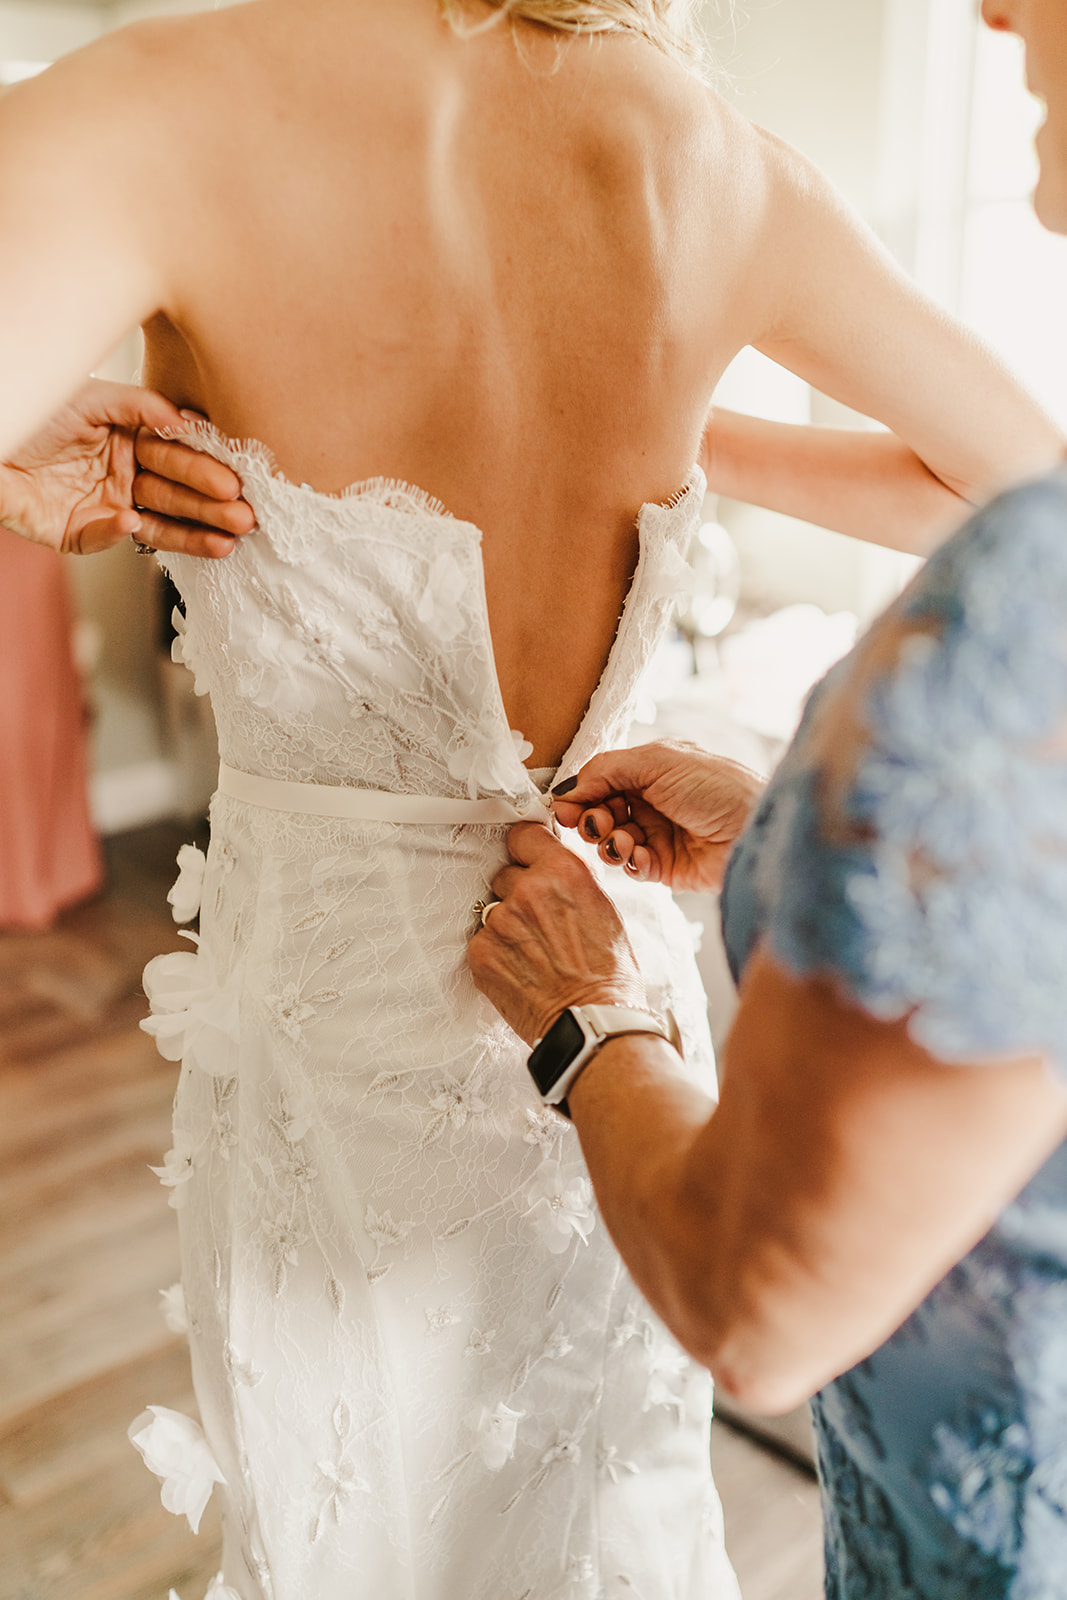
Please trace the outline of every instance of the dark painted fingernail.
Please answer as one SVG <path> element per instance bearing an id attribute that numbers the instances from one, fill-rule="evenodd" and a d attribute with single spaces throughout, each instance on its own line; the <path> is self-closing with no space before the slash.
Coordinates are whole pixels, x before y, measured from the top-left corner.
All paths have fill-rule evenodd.
<path id="1" fill-rule="evenodd" d="M 577 786 L 578 780 L 578 776 L 572 776 L 556 785 L 552 788 L 551 792 L 554 797 L 561 797 L 569 793 Z"/>
<path id="2" fill-rule="evenodd" d="M 639 868 L 634 860 L 631 857 L 624 865 L 626 871 L 635 876 L 639 875 Z"/>
<path id="3" fill-rule="evenodd" d="M 605 854 L 613 863 L 619 863 L 623 860 L 613 838 L 609 837 L 604 846 Z"/>
<path id="4" fill-rule="evenodd" d="M 582 825 L 582 831 L 589 840 L 594 841 L 600 840 L 599 829 L 595 820 L 591 817 L 587 817 Z"/>

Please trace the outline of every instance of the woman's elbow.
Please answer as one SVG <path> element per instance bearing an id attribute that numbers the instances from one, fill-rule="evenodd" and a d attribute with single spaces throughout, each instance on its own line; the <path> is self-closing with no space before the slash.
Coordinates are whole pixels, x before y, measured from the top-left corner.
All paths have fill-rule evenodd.
<path id="1" fill-rule="evenodd" d="M 755 1368 L 748 1364 L 714 1360 L 706 1363 L 711 1371 L 717 1394 L 750 1412 L 760 1415 L 775 1416 L 790 1412 L 811 1398 L 818 1385 L 788 1363 L 780 1363 L 775 1367 Z"/>
<path id="2" fill-rule="evenodd" d="M 691 1301 L 679 1300 L 665 1318 L 672 1332 L 692 1357 L 711 1372 L 718 1393 L 745 1409 L 762 1415 L 782 1415 L 808 1400 L 831 1374 L 802 1347 L 802 1341 L 792 1338 L 772 1308 L 747 1307 L 722 1310 L 694 1297 Z"/>

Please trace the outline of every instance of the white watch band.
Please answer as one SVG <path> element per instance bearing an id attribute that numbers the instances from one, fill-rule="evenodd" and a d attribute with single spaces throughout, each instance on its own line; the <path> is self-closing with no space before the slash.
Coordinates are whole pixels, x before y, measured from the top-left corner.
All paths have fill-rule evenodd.
<path id="1" fill-rule="evenodd" d="M 587 1005 L 567 1008 L 586 1036 L 584 1046 L 542 1097 L 547 1105 L 559 1110 L 580 1074 L 607 1041 L 616 1037 L 646 1033 L 662 1038 L 682 1054 L 681 1040 L 675 1019 L 669 1011 L 665 1018 L 645 1008 L 606 1005 Z"/>

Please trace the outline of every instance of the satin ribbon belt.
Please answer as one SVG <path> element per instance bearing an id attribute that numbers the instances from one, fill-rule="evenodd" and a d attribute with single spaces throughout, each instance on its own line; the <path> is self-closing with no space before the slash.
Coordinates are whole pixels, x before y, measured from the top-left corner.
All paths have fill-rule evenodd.
<path id="1" fill-rule="evenodd" d="M 278 811 L 350 821 L 424 825 L 508 825 L 522 820 L 551 821 L 551 811 L 545 799 L 537 794 L 516 803 L 503 798 L 469 799 L 415 795 L 343 786 L 310 784 L 262 777 L 222 764 L 219 770 L 218 792 L 239 801 Z"/>

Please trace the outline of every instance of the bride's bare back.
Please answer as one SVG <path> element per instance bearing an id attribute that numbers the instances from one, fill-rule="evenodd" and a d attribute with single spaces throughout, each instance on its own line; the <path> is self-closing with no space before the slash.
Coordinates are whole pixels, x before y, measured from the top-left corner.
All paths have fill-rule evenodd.
<path id="1" fill-rule="evenodd" d="M 643 42 L 623 36 L 567 41 L 537 26 L 499 27 L 475 37 L 459 38 L 426 0 L 346 0 L 307 7 L 272 0 L 159 32 L 169 61 L 199 92 L 183 170 L 167 176 L 180 215 L 200 212 L 202 227 L 173 239 L 174 306 L 149 324 L 149 381 L 173 398 L 206 411 L 225 432 L 268 440 L 285 472 L 329 491 L 378 473 L 416 483 L 484 530 L 484 562 L 498 667 L 510 721 L 532 740 L 536 765 L 559 758 L 604 665 L 636 557 L 635 511 L 643 500 L 664 500 L 681 486 L 694 460 L 715 377 L 746 336 L 737 287 L 745 249 L 708 251 L 708 171 L 725 139 L 704 87 Z M 739 211 L 725 186 L 721 214 Z"/>
<path id="2" fill-rule="evenodd" d="M 501 687 L 510 722 L 534 742 L 533 765 L 554 762 L 570 740 L 606 660 L 635 561 L 637 507 L 677 491 L 696 456 L 714 384 L 738 349 L 750 342 L 895 428 L 945 481 L 982 481 L 992 440 L 1001 456 L 1034 430 L 1034 412 L 910 288 L 801 158 L 734 115 L 708 87 L 640 38 L 620 33 L 575 39 L 526 22 L 459 36 L 431 0 L 258 0 L 226 11 L 145 24 L 112 37 L 11 96 L 0 109 L 0 217 L 13 218 L 23 258 L 0 255 L 0 302 L 28 307 L 32 343 L 0 315 L 0 371 L 24 370 L 23 411 L 0 405 L 0 444 L 24 431 L 132 320 L 146 322 L 149 382 L 178 402 L 207 412 L 222 431 L 267 442 L 285 473 L 327 491 L 379 474 L 415 483 L 483 530 L 487 595 Z M 97 132 L 86 181 L 68 135 L 88 120 Z M 66 277 L 74 245 L 84 266 L 84 295 L 72 295 Z"/>

